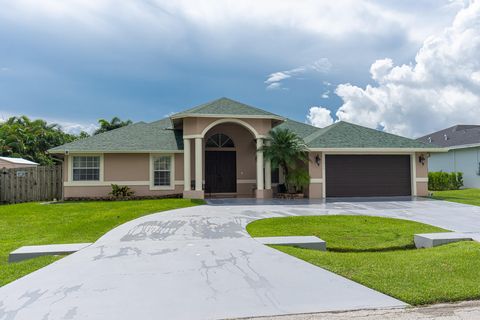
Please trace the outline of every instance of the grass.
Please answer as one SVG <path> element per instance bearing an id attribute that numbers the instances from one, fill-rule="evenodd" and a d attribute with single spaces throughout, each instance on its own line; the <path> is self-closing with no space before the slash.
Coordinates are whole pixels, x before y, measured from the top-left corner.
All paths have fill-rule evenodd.
<path id="1" fill-rule="evenodd" d="M 413 249 L 413 233 L 440 232 L 444 230 L 432 226 L 410 221 L 377 217 L 351 216 L 315 216 L 313 217 L 298 217 L 274 218 L 255 221 L 248 225 L 247 229 L 252 236 L 307 235 L 316 235 L 327 241 L 327 252 L 297 248 L 290 246 L 272 246 L 283 252 L 329 270 L 357 282 L 413 305 L 418 305 L 476 299 L 480 299 L 480 244 L 475 242 L 460 242 L 428 249 Z"/>
<path id="2" fill-rule="evenodd" d="M 338 216 L 304 216 L 281 218 L 275 218 L 259 220 L 251 223 L 247 226 L 247 230 L 253 237 L 268 236 L 309 236 L 314 235 L 326 241 L 330 251 L 379 251 L 409 248 L 414 248 L 412 233 L 424 233 L 441 232 L 446 230 L 435 227 L 411 221 L 364 216 Z"/>
<path id="3" fill-rule="evenodd" d="M 41 257 L 15 263 L 8 263 L 8 253 L 20 247 L 26 245 L 32 245 L 89 242 L 93 242 L 113 228 L 135 218 L 152 213 L 179 208 L 192 206 L 204 203 L 200 201 L 181 199 L 162 199 L 158 200 L 151 200 L 104 202 L 78 202 L 51 204 L 30 203 L 0 206 L 0 287 L 12 281 L 59 259 L 59 257 Z"/>
<path id="4" fill-rule="evenodd" d="M 480 206 L 480 189 L 471 188 L 471 189 L 454 190 L 446 191 L 434 191 L 432 196 L 434 199 L 450 201 L 455 202 L 472 205 Z"/>

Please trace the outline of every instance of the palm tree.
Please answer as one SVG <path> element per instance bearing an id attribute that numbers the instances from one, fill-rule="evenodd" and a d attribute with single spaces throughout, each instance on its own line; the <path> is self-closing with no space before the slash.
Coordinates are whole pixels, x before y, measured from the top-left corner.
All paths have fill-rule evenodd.
<path id="1" fill-rule="evenodd" d="M 117 117 L 113 117 L 111 121 L 110 121 L 103 119 L 98 120 L 99 125 L 100 123 L 100 128 L 95 131 L 94 135 L 101 133 L 102 133 L 116 129 L 122 127 L 132 124 L 131 120 L 122 121 L 121 119 Z"/>
<path id="2" fill-rule="evenodd" d="M 277 129 L 271 130 L 264 146 L 261 150 L 264 154 L 265 158 L 270 160 L 273 168 L 281 168 L 286 179 L 287 187 L 289 183 L 293 185 L 297 179 L 294 179 L 293 175 L 304 176 L 309 174 L 305 171 L 303 167 L 298 165 L 308 162 L 308 149 L 305 143 L 297 134 L 290 130 L 285 128 L 286 129 Z"/>

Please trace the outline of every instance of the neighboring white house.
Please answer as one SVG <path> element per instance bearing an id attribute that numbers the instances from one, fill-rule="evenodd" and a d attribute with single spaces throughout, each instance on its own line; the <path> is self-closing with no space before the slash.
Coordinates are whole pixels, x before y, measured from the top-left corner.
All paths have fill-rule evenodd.
<path id="1" fill-rule="evenodd" d="M 8 168 L 8 169 L 12 168 L 16 168 L 33 167 L 38 166 L 38 163 L 28 160 L 21 158 L 4 157 L 0 157 L 0 168 Z"/>
<path id="2" fill-rule="evenodd" d="M 457 125 L 452 127 L 424 136 L 417 140 L 434 145 L 448 148 L 449 151 L 445 153 L 436 153 L 430 155 L 429 162 L 429 172 L 437 171 L 450 172 L 462 172 L 464 177 L 464 187 L 471 188 L 480 188 L 480 125 Z"/>

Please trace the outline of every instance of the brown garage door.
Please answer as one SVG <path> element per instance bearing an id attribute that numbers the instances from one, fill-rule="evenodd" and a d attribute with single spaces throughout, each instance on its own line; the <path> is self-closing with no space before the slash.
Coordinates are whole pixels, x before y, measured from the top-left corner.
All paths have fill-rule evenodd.
<path id="1" fill-rule="evenodd" d="M 410 155 L 326 155 L 326 197 L 353 197 L 376 196 L 404 196 L 411 195 L 411 184 Z"/>

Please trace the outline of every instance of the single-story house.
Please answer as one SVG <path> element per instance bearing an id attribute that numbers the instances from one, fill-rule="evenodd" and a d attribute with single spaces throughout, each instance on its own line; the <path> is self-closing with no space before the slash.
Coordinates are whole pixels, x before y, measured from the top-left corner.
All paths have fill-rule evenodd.
<path id="1" fill-rule="evenodd" d="M 38 163 L 25 159 L 21 158 L 7 157 L 0 157 L 0 168 L 5 168 L 9 169 L 14 168 L 18 168 L 35 167 L 39 165 Z"/>
<path id="2" fill-rule="evenodd" d="M 309 150 L 309 161 L 305 165 L 308 169 L 311 179 L 304 193 L 310 198 L 334 197 L 427 195 L 427 153 L 440 150 L 418 141 L 345 122 L 339 122 L 324 128 L 313 127 L 227 98 L 221 98 L 150 123 L 141 122 L 53 148 L 49 152 L 64 157 L 64 198 L 105 197 L 111 190 L 111 184 L 125 185 L 134 190 L 137 196 L 155 196 L 181 194 L 186 198 L 203 198 L 207 196 L 228 196 L 266 198 L 272 197 L 277 183 L 282 183 L 283 177 L 272 170 L 270 162 L 259 151 L 267 139 L 270 130 L 278 128 L 288 128 L 303 139 Z"/>
<path id="3" fill-rule="evenodd" d="M 449 152 L 441 153 L 436 153 L 431 155 L 429 161 L 429 170 L 432 172 L 440 171 L 447 172 L 463 172 L 464 186 L 470 188 L 480 188 L 480 125 L 457 125 L 423 136 L 417 140 L 428 145 L 434 145 L 446 148 Z"/>

